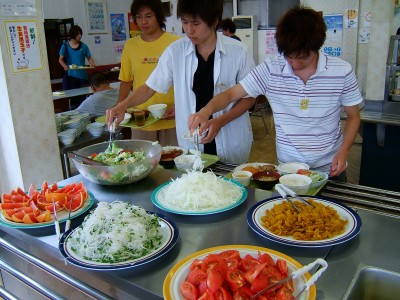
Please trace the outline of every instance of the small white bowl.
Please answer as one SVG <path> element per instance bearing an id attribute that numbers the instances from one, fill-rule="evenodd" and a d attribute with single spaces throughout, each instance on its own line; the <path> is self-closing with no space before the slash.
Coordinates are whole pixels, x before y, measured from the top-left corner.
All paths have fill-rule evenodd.
<path id="1" fill-rule="evenodd" d="M 125 113 L 124 118 L 125 119 L 120 122 L 120 125 L 124 125 L 128 123 L 131 118 L 131 114 L 127 113 Z"/>
<path id="2" fill-rule="evenodd" d="M 60 141 L 63 145 L 69 145 L 73 143 L 75 139 L 75 135 L 71 135 L 73 136 L 58 136 L 58 137 Z"/>
<path id="3" fill-rule="evenodd" d="M 160 119 L 164 114 L 166 110 L 167 106 L 166 104 L 153 104 L 155 105 L 150 105 L 147 109 L 152 115 L 155 119 Z"/>
<path id="4" fill-rule="evenodd" d="M 245 186 L 248 186 L 250 182 L 251 178 L 253 174 L 251 172 L 247 171 L 237 171 L 232 173 L 232 178 L 240 183 Z"/>
<path id="5" fill-rule="evenodd" d="M 285 175 L 284 175 L 279 178 L 279 182 L 298 194 L 306 194 L 311 186 L 312 180 L 311 178 L 305 175 L 295 174 L 287 174 Z"/>
<path id="6" fill-rule="evenodd" d="M 300 169 L 305 169 L 309 170 L 310 168 L 310 166 L 304 163 L 298 162 L 289 162 L 285 163 L 279 164 L 278 169 L 278 171 L 285 175 L 286 174 L 294 174 Z"/>
<path id="7" fill-rule="evenodd" d="M 178 170 L 185 171 L 193 168 L 194 161 L 196 156 L 194 155 L 181 155 L 173 159 Z"/>

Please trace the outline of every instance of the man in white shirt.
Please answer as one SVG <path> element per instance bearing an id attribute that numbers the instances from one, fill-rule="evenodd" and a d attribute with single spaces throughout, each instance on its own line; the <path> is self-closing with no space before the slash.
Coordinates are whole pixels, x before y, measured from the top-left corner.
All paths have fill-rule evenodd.
<path id="1" fill-rule="evenodd" d="M 138 88 L 129 96 L 115 107 L 107 111 L 107 123 L 111 123 L 115 115 L 120 123 L 126 109 L 144 102 L 157 92 L 166 93 L 171 85 L 174 85 L 176 126 L 178 142 L 180 147 L 193 148 L 193 144 L 182 137 L 189 129 L 187 121 L 189 116 L 204 107 L 212 97 L 233 86 L 246 76 L 249 71 L 255 66 L 254 61 L 247 47 L 242 43 L 217 33 L 218 26 L 222 18 L 223 0 L 200 0 L 196 1 L 188 0 L 179 0 L 177 4 L 177 15 L 181 20 L 186 37 L 171 44 L 164 52 L 160 58 L 157 66 L 144 85 Z M 255 103 L 254 98 L 245 98 L 234 102 L 223 110 L 213 114 L 209 125 L 207 135 L 201 139 L 200 150 L 205 153 L 217 155 L 223 161 L 237 164 L 247 162 L 250 152 L 253 138 L 248 110 Z"/>

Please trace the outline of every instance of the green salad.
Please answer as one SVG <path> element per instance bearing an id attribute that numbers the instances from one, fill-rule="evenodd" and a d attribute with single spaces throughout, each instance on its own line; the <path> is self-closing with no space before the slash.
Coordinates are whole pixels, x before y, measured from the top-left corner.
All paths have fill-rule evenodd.
<path id="1" fill-rule="evenodd" d="M 102 162 L 111 165 L 122 165 L 129 164 L 142 161 L 146 159 L 146 157 L 143 151 L 131 151 L 120 148 L 114 143 L 111 143 L 111 147 L 106 149 L 105 151 L 97 154 L 93 154 L 89 157 L 97 161 Z"/>

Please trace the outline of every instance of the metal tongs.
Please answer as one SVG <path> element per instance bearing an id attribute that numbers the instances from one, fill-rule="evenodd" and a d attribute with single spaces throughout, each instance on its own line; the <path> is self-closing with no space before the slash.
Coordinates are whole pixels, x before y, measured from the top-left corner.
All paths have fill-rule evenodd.
<path id="1" fill-rule="evenodd" d="M 289 195 L 294 198 L 303 202 L 306 204 L 315 208 L 315 206 L 314 205 L 303 198 L 297 195 L 294 191 L 282 184 L 276 184 L 275 187 L 279 194 L 289 202 L 290 202 L 293 207 L 294 207 L 296 211 L 300 212 L 299 208 L 294 204 L 288 196 Z"/>
<path id="2" fill-rule="evenodd" d="M 194 134 L 193 136 L 195 148 L 196 151 L 199 151 L 199 127 L 197 128 L 196 129 L 193 134 Z"/>
<path id="3" fill-rule="evenodd" d="M 275 283 L 268 286 L 267 287 L 251 297 L 249 299 L 254 299 L 258 296 L 262 294 L 276 286 L 284 283 L 290 280 L 298 278 L 304 274 L 312 270 L 316 266 L 320 266 L 319 268 L 311 277 L 305 284 L 298 294 L 296 295 L 295 300 L 299 299 L 300 295 L 305 291 L 309 290 L 310 288 L 318 279 L 327 268 L 329 264 L 323 259 L 319 258 L 311 263 L 293 272 L 287 277 Z"/>
<path id="4" fill-rule="evenodd" d="M 60 227 L 59 222 L 58 220 L 56 211 L 54 198 L 52 198 L 53 210 L 55 220 L 54 222 L 56 233 L 58 240 L 60 240 Z"/>
<path id="5" fill-rule="evenodd" d="M 107 166 L 108 164 L 98 161 L 96 161 L 87 157 L 82 156 L 72 151 L 68 153 L 68 157 L 76 159 L 82 162 L 90 165 L 101 166 Z"/>
<path id="6" fill-rule="evenodd" d="M 117 119 L 117 118 L 115 115 L 114 118 L 110 126 L 109 127 L 109 131 L 110 133 L 108 146 L 106 150 L 106 151 L 111 150 L 111 144 L 114 139 L 115 135 L 115 127 L 117 126 L 115 126 Z"/>

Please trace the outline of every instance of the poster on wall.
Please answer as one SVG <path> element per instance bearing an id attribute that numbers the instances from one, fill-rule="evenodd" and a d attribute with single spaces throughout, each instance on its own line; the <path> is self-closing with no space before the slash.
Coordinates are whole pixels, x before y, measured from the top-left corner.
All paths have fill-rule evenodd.
<path id="1" fill-rule="evenodd" d="M 358 39 L 358 43 L 363 44 L 369 43 L 370 39 L 370 28 L 368 27 L 364 28 L 361 28 L 359 31 Z"/>
<path id="2" fill-rule="evenodd" d="M 141 34 L 141 32 L 139 28 L 135 23 L 132 15 L 130 14 L 132 13 L 128 13 L 129 27 L 129 33 L 131 38 Z"/>
<path id="3" fill-rule="evenodd" d="M 107 33 L 107 15 L 106 4 L 105 0 L 85 0 L 86 17 L 88 24 L 87 28 L 88 34 L 92 34 Z"/>
<path id="4" fill-rule="evenodd" d="M 270 29 L 266 30 L 265 40 L 266 42 L 266 47 L 265 54 L 269 55 L 278 54 L 278 51 L 275 37 L 276 31 L 276 29 Z"/>
<path id="5" fill-rule="evenodd" d="M 37 22 L 36 20 L 5 20 L 4 25 L 6 38 L 12 72 L 13 74 L 38 70 L 43 70 L 42 55 L 42 49 L 41 51 Z"/>
<path id="6" fill-rule="evenodd" d="M 36 8 L 36 1 L 34 0 L 7 0 L 3 1 L 0 1 L 1 5 L 1 11 L 3 16 L 35 16 L 37 15 Z"/>
<path id="7" fill-rule="evenodd" d="M 126 40 L 126 34 L 125 21 L 124 14 L 120 13 L 122 14 L 110 14 L 111 25 L 112 37 L 112 41 L 122 41 Z"/>
<path id="8" fill-rule="evenodd" d="M 345 28 L 349 29 L 352 28 L 357 28 L 358 26 L 358 10 L 356 9 L 346 9 L 344 14 L 345 18 L 344 23 L 345 24 Z"/>
<path id="9" fill-rule="evenodd" d="M 343 15 L 339 14 L 334 15 L 324 15 L 324 18 L 327 28 L 326 40 L 323 47 L 323 53 L 332 56 L 340 57 L 342 55 L 342 51 L 343 23 Z"/>

